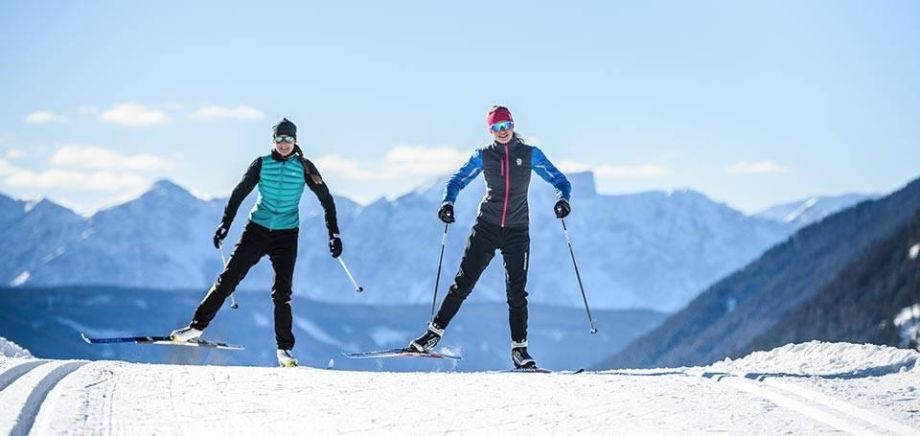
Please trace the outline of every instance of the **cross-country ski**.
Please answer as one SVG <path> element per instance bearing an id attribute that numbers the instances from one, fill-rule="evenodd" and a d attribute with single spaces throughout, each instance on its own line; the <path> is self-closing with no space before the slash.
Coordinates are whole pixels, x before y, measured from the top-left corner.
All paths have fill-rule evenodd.
<path id="1" fill-rule="evenodd" d="M 408 357 L 461 360 L 462 356 L 459 356 L 431 351 L 421 352 L 403 348 L 401 349 L 395 349 L 359 352 L 343 352 L 342 354 L 347 357 L 353 359 L 366 359 L 385 358 Z"/>
<path id="2" fill-rule="evenodd" d="M 181 346 L 204 347 L 231 350 L 244 350 L 243 346 L 229 344 L 221 342 L 196 339 L 189 341 L 175 341 L 168 336 L 144 336 L 93 338 L 81 333 L 81 337 L 86 343 L 93 344 L 122 344 L 126 343 Z"/>

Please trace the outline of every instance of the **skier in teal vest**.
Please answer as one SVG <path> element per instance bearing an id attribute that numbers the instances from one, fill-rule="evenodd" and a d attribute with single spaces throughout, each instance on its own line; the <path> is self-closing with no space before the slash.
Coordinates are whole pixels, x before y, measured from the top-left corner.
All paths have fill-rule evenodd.
<path id="1" fill-rule="evenodd" d="M 270 154 L 256 158 L 232 193 L 213 239 L 215 247 L 219 248 L 227 234 L 241 202 L 258 185 L 258 199 L 249 214 L 249 220 L 226 266 L 195 311 L 192 322 L 188 326 L 171 332 L 171 340 L 178 342 L 195 341 L 213 319 L 225 300 L 234 290 L 247 273 L 263 256 L 269 255 L 274 271 L 272 293 L 278 362 L 283 367 L 297 366 L 297 361 L 291 353 L 295 340 L 292 330 L 292 317 L 291 302 L 293 273 L 296 260 L 299 225 L 299 202 L 306 184 L 316 195 L 325 211 L 325 221 L 329 236 L 329 249 L 333 258 L 340 256 L 343 248 L 338 229 L 334 202 L 328 188 L 314 164 L 305 158 L 296 141 L 296 125 L 285 118 L 273 127 L 273 146 Z"/>

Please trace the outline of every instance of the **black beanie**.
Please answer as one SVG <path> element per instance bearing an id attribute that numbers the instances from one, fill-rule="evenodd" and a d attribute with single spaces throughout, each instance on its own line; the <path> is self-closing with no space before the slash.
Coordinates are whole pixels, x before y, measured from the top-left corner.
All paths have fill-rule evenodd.
<path id="1" fill-rule="evenodd" d="M 295 124 L 289 120 L 284 118 L 273 126 L 273 136 L 287 135 L 296 138 L 296 131 L 297 129 Z"/>

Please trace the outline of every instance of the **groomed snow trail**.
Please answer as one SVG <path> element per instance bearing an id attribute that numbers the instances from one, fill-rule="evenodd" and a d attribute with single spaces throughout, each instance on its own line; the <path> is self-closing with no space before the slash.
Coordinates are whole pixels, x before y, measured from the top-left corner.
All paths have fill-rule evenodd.
<path id="1" fill-rule="evenodd" d="M 765 399 L 775 404 L 799 413 L 847 433 L 861 435 L 892 434 L 910 436 L 915 435 L 920 436 L 920 431 L 911 427 L 868 410 L 860 408 L 841 400 L 832 398 L 812 390 L 773 378 L 749 374 L 742 377 L 716 373 L 704 373 L 703 377 L 722 382 L 741 390 Z"/>
<path id="2" fill-rule="evenodd" d="M 34 366 L 31 362 L 25 362 L 4 371 L 0 378 L 10 380 L 10 384 L 0 391 L 0 410 L 0 433 L 17 436 L 29 434 L 38 415 L 52 389 L 66 376 L 85 364 L 87 362 L 63 361 L 48 361 Z"/>
<path id="3" fill-rule="evenodd" d="M 548 375 L 539 374 L 387 373 L 349 372 L 302 368 L 291 369 L 271 368 L 146 365 L 115 362 L 92 362 L 66 378 L 55 388 L 53 408 L 43 409 L 34 427 L 39 434 L 207 434 L 219 433 L 282 434 L 308 433 L 313 434 L 499 434 L 513 431 L 528 434 L 597 434 L 618 429 L 635 434 L 670 433 L 698 433 L 728 429 L 737 431 L 814 433 L 831 432 L 831 428 L 747 394 L 704 379 L 673 373 Z"/>
<path id="4" fill-rule="evenodd" d="M 718 432 L 733 434 L 916 434 L 920 424 L 920 396 L 913 386 L 920 376 L 915 352 L 864 349 L 845 343 L 854 354 L 845 359 L 862 363 L 838 368 L 841 356 L 821 364 L 804 351 L 828 353 L 835 350 L 817 348 L 779 349 L 772 354 L 700 368 L 610 371 L 575 375 L 495 373 L 384 373 L 288 368 L 155 365 L 108 361 L 82 362 L 0 358 L 0 381 L 7 384 L 0 392 L 0 434 L 460 434 L 702 434 Z M 791 370 L 804 368 L 811 372 L 802 375 Z"/>

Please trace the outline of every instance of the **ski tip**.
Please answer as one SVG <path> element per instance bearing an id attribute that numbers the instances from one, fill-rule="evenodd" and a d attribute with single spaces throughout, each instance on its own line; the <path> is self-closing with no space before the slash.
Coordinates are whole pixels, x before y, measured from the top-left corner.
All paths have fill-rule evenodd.
<path id="1" fill-rule="evenodd" d="M 92 344 L 92 342 L 87 336 L 85 333 L 81 332 L 80 334 L 83 341 L 87 343 L 88 344 Z"/>

